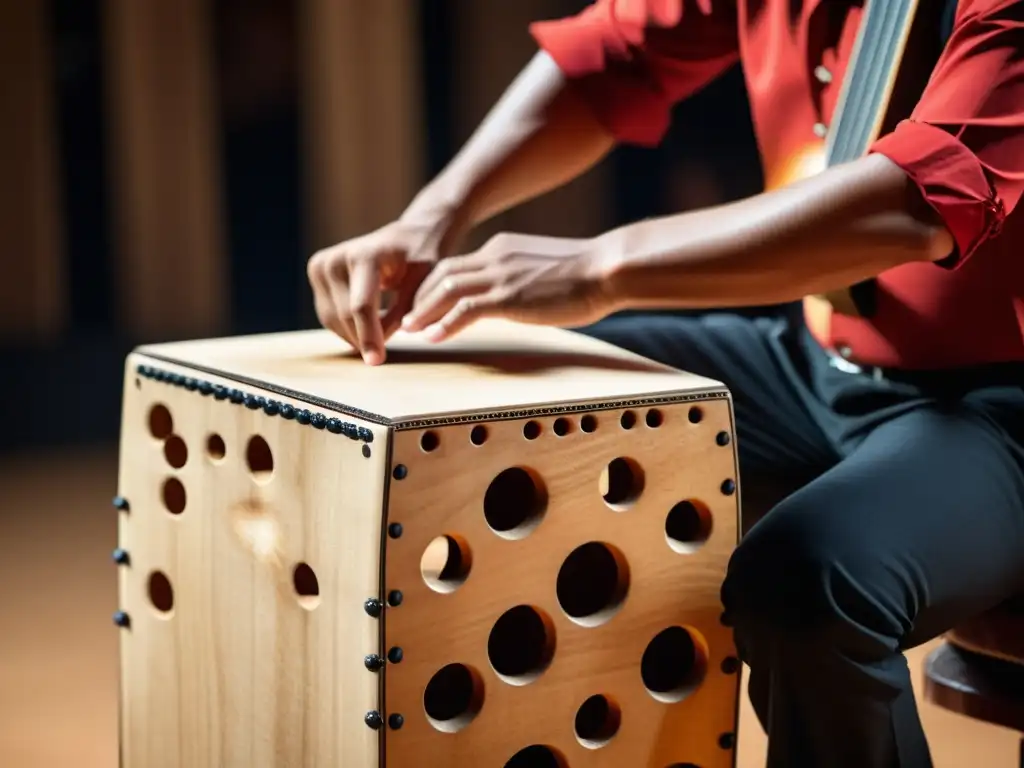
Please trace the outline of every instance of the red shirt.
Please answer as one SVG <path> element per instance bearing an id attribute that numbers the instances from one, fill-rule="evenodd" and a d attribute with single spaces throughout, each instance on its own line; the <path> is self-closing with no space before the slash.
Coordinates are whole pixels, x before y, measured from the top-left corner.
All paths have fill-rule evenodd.
<path id="1" fill-rule="evenodd" d="M 885 271 L 877 280 L 877 308 L 870 319 L 833 314 L 816 336 L 824 346 L 849 349 L 851 359 L 865 364 L 907 368 L 932 368 L 1024 359 L 1024 212 L 1016 211 L 1024 186 L 1024 0 L 960 0 L 951 37 L 912 116 L 876 142 L 870 151 L 882 153 L 904 169 L 943 220 L 958 245 L 956 257 L 941 264 L 913 263 Z M 670 108 L 739 61 L 744 70 L 756 133 L 767 178 L 820 136 L 835 107 L 864 4 L 846 0 L 658 0 L 599 0 L 575 17 L 533 24 L 530 30 L 620 142 L 657 145 L 669 124 Z"/>

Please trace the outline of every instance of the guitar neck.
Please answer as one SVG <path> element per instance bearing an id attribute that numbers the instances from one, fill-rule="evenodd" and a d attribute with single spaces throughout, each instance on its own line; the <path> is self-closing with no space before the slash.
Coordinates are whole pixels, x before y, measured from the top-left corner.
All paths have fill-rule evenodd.
<path id="1" fill-rule="evenodd" d="M 935 4 L 933 0 L 923 4 L 918 0 L 867 0 L 855 45 L 839 97 L 826 145 L 827 165 L 834 165 L 852 161 L 864 155 L 877 137 L 910 114 L 925 85 L 940 51 L 939 14 L 918 13 L 919 6 Z"/>

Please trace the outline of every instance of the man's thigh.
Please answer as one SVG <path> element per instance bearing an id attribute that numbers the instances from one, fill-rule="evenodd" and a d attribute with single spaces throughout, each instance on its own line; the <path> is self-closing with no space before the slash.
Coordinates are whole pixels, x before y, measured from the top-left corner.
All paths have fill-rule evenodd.
<path id="1" fill-rule="evenodd" d="M 797 626 L 843 616 L 845 624 L 857 625 L 860 638 L 870 637 L 891 648 L 916 646 L 1024 589 L 1024 479 L 1019 452 L 998 425 L 964 406 L 939 407 L 923 406 L 875 429 L 847 459 L 785 500 L 753 527 L 733 558 L 724 597 L 740 610 Z"/>
<path id="2" fill-rule="evenodd" d="M 786 332 L 785 319 L 757 319 L 723 313 L 699 316 L 685 316 L 658 314 L 613 316 L 579 331 L 664 364 L 723 382 L 732 391 L 745 507 L 762 507 L 822 473 L 838 460 L 838 455 L 808 406 L 813 398 L 794 371 L 794 365 L 783 339 Z"/>

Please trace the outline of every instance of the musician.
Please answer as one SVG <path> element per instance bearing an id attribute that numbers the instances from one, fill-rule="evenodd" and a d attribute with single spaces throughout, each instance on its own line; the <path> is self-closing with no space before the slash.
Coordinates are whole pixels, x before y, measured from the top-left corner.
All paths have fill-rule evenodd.
<path id="1" fill-rule="evenodd" d="M 540 50 L 447 168 L 421 192 L 393 224 L 314 255 L 308 269 L 320 321 L 359 349 L 369 365 L 385 361 L 385 340 L 400 326 L 440 342 L 483 316 L 570 327 L 665 363 L 726 382 L 734 396 L 744 497 L 760 488 L 760 479 L 792 481 L 796 488 L 746 534 L 731 562 L 722 597 L 743 658 L 751 666 L 750 696 L 769 737 L 770 767 L 922 768 L 931 764 L 902 653 L 1024 588 L 1024 214 L 1016 212 L 1024 183 L 1024 1 L 960 0 L 940 59 L 911 116 L 871 144 L 868 154 L 793 183 L 772 184 L 829 130 L 865 4 L 841 0 L 599 0 L 575 17 L 532 26 Z M 743 66 L 770 190 L 739 202 L 630 224 L 587 240 L 500 233 L 474 254 L 454 255 L 462 236 L 480 221 L 569 181 L 598 162 L 618 141 L 655 146 L 666 130 L 671 107 L 739 61 Z M 794 301 L 804 297 L 806 321 L 746 319 L 728 308 Z M 872 279 L 874 309 L 862 314 L 813 297 Z M 698 317 L 614 312 L 647 308 L 719 309 Z M 397 290 L 398 302 L 381 320 L 377 311 L 381 289 Z"/>

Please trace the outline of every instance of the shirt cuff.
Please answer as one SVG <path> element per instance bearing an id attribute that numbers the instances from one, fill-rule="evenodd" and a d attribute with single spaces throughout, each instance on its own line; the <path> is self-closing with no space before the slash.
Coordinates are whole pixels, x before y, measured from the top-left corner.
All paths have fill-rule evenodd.
<path id="1" fill-rule="evenodd" d="M 600 122 L 618 142 L 646 147 L 655 147 L 661 142 L 669 127 L 672 103 L 647 65 L 631 50 L 630 42 L 622 37 L 615 24 L 597 14 L 597 9 L 593 8 L 574 17 L 530 24 L 529 30 L 539 47 L 549 55 L 564 74 L 574 92 L 582 98 Z"/>
<path id="2" fill-rule="evenodd" d="M 1006 217 L 1003 203 L 998 197 L 977 156 L 959 140 L 948 132 L 927 123 L 905 120 L 897 125 L 894 131 L 882 137 L 873 144 L 868 152 L 882 154 L 898 165 L 919 188 L 923 199 L 940 217 L 955 241 L 956 247 L 952 256 L 935 263 L 948 269 L 956 269 L 968 260 L 981 245 L 998 234 Z"/>

